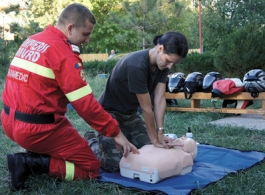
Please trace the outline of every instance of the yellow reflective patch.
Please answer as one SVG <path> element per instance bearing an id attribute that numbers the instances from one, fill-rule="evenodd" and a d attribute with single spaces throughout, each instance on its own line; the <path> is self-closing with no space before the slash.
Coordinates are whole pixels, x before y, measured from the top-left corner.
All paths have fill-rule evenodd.
<path id="1" fill-rule="evenodd" d="M 66 165 L 66 170 L 65 181 L 73 181 L 74 179 L 74 164 L 67 161 L 65 161 Z"/>
<path id="2" fill-rule="evenodd" d="M 22 59 L 16 57 L 12 60 L 11 65 L 13 66 L 24 69 L 28 71 L 51 79 L 55 79 L 55 76 L 52 70 L 53 69 L 47 68 L 45 67 L 35 63 Z"/>
<path id="3" fill-rule="evenodd" d="M 83 87 L 71 92 L 67 94 L 66 95 L 66 96 L 70 102 L 76 101 L 77 100 L 85 96 L 90 94 L 92 91 L 91 87 L 87 84 L 87 85 Z"/>

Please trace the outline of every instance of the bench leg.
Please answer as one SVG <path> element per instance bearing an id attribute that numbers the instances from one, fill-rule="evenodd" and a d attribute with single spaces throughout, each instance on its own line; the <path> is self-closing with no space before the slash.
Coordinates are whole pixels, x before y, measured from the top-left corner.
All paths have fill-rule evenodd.
<path id="1" fill-rule="evenodd" d="M 200 100 L 198 99 L 191 99 L 191 108 L 200 108 Z"/>
<path id="2" fill-rule="evenodd" d="M 263 112 L 262 117 L 265 121 L 265 100 L 263 100 L 261 102 L 262 106 L 262 110 Z"/>

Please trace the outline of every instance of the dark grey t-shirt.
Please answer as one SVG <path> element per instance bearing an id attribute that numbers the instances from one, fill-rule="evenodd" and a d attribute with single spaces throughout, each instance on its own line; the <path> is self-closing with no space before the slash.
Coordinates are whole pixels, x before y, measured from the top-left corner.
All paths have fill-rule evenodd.
<path id="1" fill-rule="evenodd" d="M 156 72 L 153 72 L 151 66 L 149 58 L 149 50 L 141 50 L 129 54 L 121 59 L 113 69 L 108 79 L 106 87 L 103 93 L 99 99 L 99 101 L 103 107 L 107 110 L 117 111 L 123 114 L 131 114 L 137 111 L 139 104 L 136 94 L 153 93 L 156 87 L 158 82 L 166 83 L 168 73 L 170 69 L 160 70 L 157 68 Z"/>

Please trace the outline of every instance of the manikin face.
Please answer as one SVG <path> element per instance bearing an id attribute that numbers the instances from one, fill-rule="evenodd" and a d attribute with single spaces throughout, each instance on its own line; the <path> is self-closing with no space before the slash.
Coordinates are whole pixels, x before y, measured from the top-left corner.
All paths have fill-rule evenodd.
<path id="1" fill-rule="evenodd" d="M 182 59 L 179 55 L 175 54 L 169 54 L 169 55 L 164 53 L 164 49 L 163 45 L 158 45 L 157 48 L 158 46 L 157 50 L 158 48 L 156 59 L 156 63 L 159 69 L 162 70 L 167 69 L 165 68 L 171 69 L 173 65 L 179 63 Z"/>
<path id="2" fill-rule="evenodd" d="M 68 38 L 71 42 L 71 43 L 76 45 L 80 48 L 83 43 L 88 43 L 90 38 L 90 36 L 92 33 L 94 28 L 94 24 L 93 24 L 87 20 L 86 19 L 85 25 L 81 27 L 78 28 L 73 25 L 75 24 L 70 24 L 67 29 L 68 31 Z"/>
<path id="3" fill-rule="evenodd" d="M 194 159 L 196 158 L 198 150 L 197 152 L 197 146 L 196 142 L 192 139 L 190 138 L 186 138 L 188 137 L 184 136 L 182 137 L 181 137 L 175 140 L 174 142 L 175 142 L 180 146 L 176 146 L 176 148 L 180 148 L 185 152 L 189 153 L 192 157 Z"/>

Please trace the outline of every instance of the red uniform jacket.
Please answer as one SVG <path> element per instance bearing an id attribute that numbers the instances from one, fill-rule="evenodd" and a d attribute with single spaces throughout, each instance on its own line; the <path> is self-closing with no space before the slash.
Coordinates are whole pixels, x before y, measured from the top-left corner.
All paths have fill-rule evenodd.
<path id="1" fill-rule="evenodd" d="M 83 69 L 83 64 L 79 54 L 74 52 L 71 45 L 64 34 L 56 28 L 50 25 L 42 32 L 29 37 L 21 46 L 17 52 L 12 62 L 8 71 L 5 87 L 2 96 L 4 104 L 9 107 L 18 111 L 30 114 L 54 114 L 65 115 L 67 108 L 67 104 L 70 102 L 81 117 L 93 128 L 106 136 L 116 136 L 119 132 L 118 124 L 101 106 L 95 98 L 89 85 L 86 81 Z"/>

